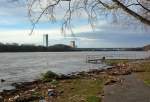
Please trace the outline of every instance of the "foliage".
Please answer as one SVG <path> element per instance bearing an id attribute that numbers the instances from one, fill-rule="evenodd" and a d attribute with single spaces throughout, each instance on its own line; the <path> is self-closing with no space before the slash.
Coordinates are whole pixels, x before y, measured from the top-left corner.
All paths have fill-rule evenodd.
<path id="1" fill-rule="evenodd" d="M 106 62 L 106 64 L 113 66 L 114 65 L 121 64 L 125 64 L 129 62 L 129 60 L 124 59 L 126 60 L 119 60 L 111 59 L 113 60 L 108 60 L 104 61 Z"/>
<path id="2" fill-rule="evenodd" d="M 87 101 L 90 102 L 100 102 L 100 98 L 96 96 L 91 96 L 87 98 Z"/>
<path id="3" fill-rule="evenodd" d="M 135 71 L 136 69 L 139 73 L 138 72 L 138 77 L 142 79 L 143 80 L 145 84 L 150 86 L 150 61 L 147 61 L 143 62 L 136 63 L 134 64 L 133 62 L 133 67 Z"/>
<path id="4" fill-rule="evenodd" d="M 51 71 L 47 71 L 46 73 L 42 74 L 42 81 L 48 82 L 53 80 L 54 79 L 58 78 L 60 76 L 55 73 Z"/>
<path id="5" fill-rule="evenodd" d="M 34 97 L 38 97 L 42 95 L 38 92 L 32 92 L 32 96 Z"/>
<path id="6" fill-rule="evenodd" d="M 24 44 L 20 45 L 16 43 L 8 44 L 4 44 L 0 43 L 0 52 L 33 52 L 40 51 L 44 52 L 49 51 L 74 51 L 72 50 L 74 49 L 69 46 L 61 44 L 53 45 L 54 46 L 49 46 L 48 48 L 43 46 L 39 46 L 27 44 Z"/>
<path id="7" fill-rule="evenodd" d="M 55 79 L 53 79 L 50 83 L 53 85 L 57 85 L 59 82 Z"/>

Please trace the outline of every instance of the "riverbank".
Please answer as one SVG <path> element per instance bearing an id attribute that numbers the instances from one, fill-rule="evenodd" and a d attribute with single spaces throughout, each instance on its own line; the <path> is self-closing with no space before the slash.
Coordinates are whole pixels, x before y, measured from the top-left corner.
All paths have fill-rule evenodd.
<path id="1" fill-rule="evenodd" d="M 24 83 L 20 85 L 16 84 L 16 90 L 6 91 L 4 91 L 1 95 L 5 100 L 5 102 L 23 102 L 33 101 L 38 102 L 41 97 L 44 97 L 45 100 L 54 100 L 51 102 L 69 102 L 74 100 L 76 101 L 81 99 L 82 100 L 93 98 L 97 100 L 100 100 L 100 96 L 99 98 L 98 94 L 102 93 L 102 89 L 104 84 L 104 80 L 103 79 L 101 74 L 101 76 L 97 75 L 98 76 L 94 75 L 85 73 L 82 72 L 82 75 L 78 75 L 69 77 L 66 77 L 66 76 L 60 79 L 54 79 L 50 81 L 44 82 L 41 80 L 33 82 L 28 83 Z M 48 95 L 49 90 L 51 93 L 51 95 Z"/>
<path id="2" fill-rule="evenodd" d="M 122 75 L 118 76 L 119 79 L 123 81 L 122 82 L 117 84 L 109 85 L 104 87 L 104 97 L 102 102 L 150 102 L 150 70 L 150 61 L 138 61 L 130 63 L 130 67 L 132 70 L 132 74 L 126 75 Z"/>
<path id="3" fill-rule="evenodd" d="M 111 64 L 114 66 L 113 67 L 106 69 L 99 70 L 97 69 L 93 69 L 88 72 L 85 72 L 73 73 L 69 75 L 65 76 L 61 76 L 53 78 L 50 78 L 50 80 L 37 80 L 32 82 L 22 83 L 20 84 L 16 83 L 13 85 L 17 87 L 16 88 L 15 90 L 7 91 L 0 93 L 1 99 L 4 99 L 5 101 L 6 102 L 28 102 L 30 101 L 35 102 L 39 102 L 39 100 L 45 100 L 48 102 L 100 102 L 104 96 L 104 89 L 103 91 L 104 86 L 114 84 L 120 83 L 123 81 L 117 76 L 124 75 L 128 75 L 132 73 L 133 72 L 141 72 L 138 68 L 138 71 L 135 67 L 133 68 L 132 64 L 128 63 L 128 61 L 124 60 L 126 61 L 108 61 L 107 63 Z"/>

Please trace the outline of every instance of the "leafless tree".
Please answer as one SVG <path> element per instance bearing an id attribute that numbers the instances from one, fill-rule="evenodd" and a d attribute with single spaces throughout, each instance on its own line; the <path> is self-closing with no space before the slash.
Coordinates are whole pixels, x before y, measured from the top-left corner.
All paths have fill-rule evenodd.
<path id="1" fill-rule="evenodd" d="M 78 17 L 82 15 L 85 17 L 87 16 L 88 19 L 92 26 L 93 25 L 95 24 L 93 22 L 97 20 L 99 17 L 104 16 L 111 15 L 112 19 L 113 18 L 114 22 L 116 17 L 117 19 L 119 14 L 120 15 L 124 14 L 126 15 L 124 19 L 124 22 L 127 17 L 137 19 L 135 20 L 139 21 L 144 24 L 150 26 L 150 0 L 25 0 L 28 8 L 28 14 L 31 22 L 33 26 L 32 31 L 33 31 L 36 25 L 42 18 L 47 19 L 44 17 L 47 17 L 49 21 L 54 21 L 57 19 L 58 19 L 56 15 L 61 13 L 61 17 L 63 21 L 62 24 L 62 31 L 64 31 L 64 29 L 71 29 L 71 22 L 74 16 L 76 16 Z M 58 10 L 59 8 L 59 12 Z"/>

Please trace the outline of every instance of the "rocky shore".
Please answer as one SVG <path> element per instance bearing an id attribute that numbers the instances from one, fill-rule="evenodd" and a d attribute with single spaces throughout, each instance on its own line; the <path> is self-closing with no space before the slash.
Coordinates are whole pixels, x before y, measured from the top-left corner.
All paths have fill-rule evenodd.
<path id="1" fill-rule="evenodd" d="M 73 82 L 77 80 L 77 81 L 81 80 L 84 81 L 91 80 L 91 82 L 100 80 L 102 85 L 108 85 L 119 82 L 120 84 L 122 80 L 121 80 L 116 76 L 121 75 L 127 75 L 132 73 L 133 71 L 128 63 L 124 64 L 119 64 L 119 63 L 109 68 L 100 70 L 98 69 L 94 69 L 90 70 L 87 72 L 82 72 L 74 73 L 67 75 L 58 75 L 57 77 L 51 78 L 47 81 L 43 81 L 42 79 L 33 81 L 33 82 L 14 83 L 11 85 L 17 88 L 13 90 L 4 90 L 4 91 L 0 93 L 0 102 L 40 102 L 64 102 L 59 100 L 62 100 L 58 98 L 62 98 L 63 94 L 65 95 L 65 86 L 63 90 L 62 88 L 64 84 L 65 85 L 69 85 L 65 83 L 75 83 Z M 101 90 L 100 93 L 98 96 L 95 97 L 103 97 L 103 93 Z M 83 101 L 81 97 L 82 102 L 87 102 L 83 97 Z M 72 87 L 68 90 L 73 90 L 76 88 Z M 67 93 L 70 94 L 72 93 Z M 70 86 L 66 86 L 68 87 Z M 60 88 L 61 86 L 61 90 Z M 89 100 L 88 102 L 90 102 Z"/>

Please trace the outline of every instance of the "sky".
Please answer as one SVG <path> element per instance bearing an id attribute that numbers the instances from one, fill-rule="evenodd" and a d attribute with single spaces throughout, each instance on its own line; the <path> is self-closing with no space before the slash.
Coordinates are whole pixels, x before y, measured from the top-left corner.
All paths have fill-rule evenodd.
<path id="1" fill-rule="evenodd" d="M 75 40 L 78 47 L 82 47 L 87 48 L 91 47 L 95 48 L 99 48 L 120 47 L 140 47 L 145 45 L 150 44 L 150 30 L 138 26 L 137 24 L 136 26 L 129 24 L 124 25 L 124 24 L 113 23 L 107 22 L 108 19 L 103 18 L 99 20 L 98 21 L 95 28 L 93 30 L 92 28 L 86 19 L 87 18 L 81 17 L 79 20 L 76 16 L 72 22 L 73 24 L 72 31 L 73 29 L 73 34 L 68 31 L 65 35 L 61 33 L 61 26 L 62 22 L 58 19 L 59 20 L 54 23 L 52 23 L 48 21 L 43 19 L 42 21 L 37 24 L 33 34 L 29 35 L 30 31 L 32 27 L 30 22 L 29 19 L 26 6 L 20 2 L 9 3 L 9 0 L 0 0 L 0 42 L 5 43 L 11 43 L 28 44 L 43 45 L 43 35 L 48 33 L 49 37 L 49 45 L 60 44 L 70 44 L 70 41 Z M 59 18 L 61 14 L 61 9 L 57 11 L 60 12 L 57 16 Z"/>

